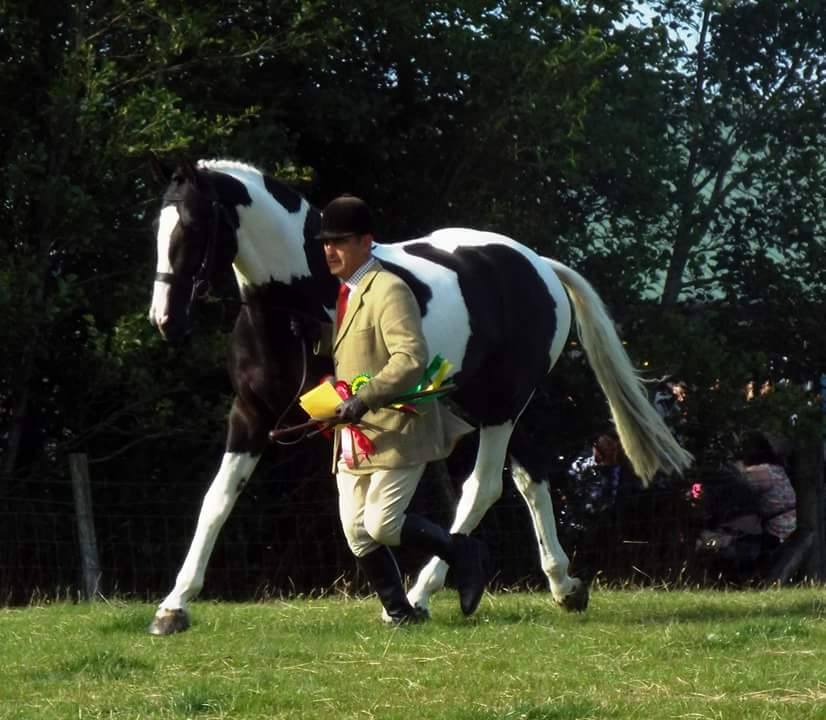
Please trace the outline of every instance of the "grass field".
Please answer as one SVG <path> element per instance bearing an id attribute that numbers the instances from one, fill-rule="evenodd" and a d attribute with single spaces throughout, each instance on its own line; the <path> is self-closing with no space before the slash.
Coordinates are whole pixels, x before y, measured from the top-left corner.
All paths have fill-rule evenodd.
<path id="1" fill-rule="evenodd" d="M 196 602 L 191 631 L 165 639 L 144 633 L 154 609 L 146 604 L 116 602 L 79 605 L 59 603 L 0 610 L 0 645 L 2 649 L 1 720 L 234 718 L 247 719 L 311 718 L 505 720 L 560 720 L 616 718 L 749 718 L 826 718 L 826 591 L 817 587 L 757 592 L 595 591 L 588 613 L 572 616 L 553 607 L 546 593 L 501 593 L 487 595 L 474 618 L 462 618 L 454 592 L 438 595 L 430 624 L 389 630 L 378 622 L 378 600 L 338 598 L 237 604 Z"/>

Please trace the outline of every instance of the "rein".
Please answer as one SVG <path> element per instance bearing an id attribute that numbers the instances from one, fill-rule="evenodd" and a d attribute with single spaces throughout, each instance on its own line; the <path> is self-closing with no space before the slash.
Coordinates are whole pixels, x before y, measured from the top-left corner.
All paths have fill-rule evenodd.
<path id="1" fill-rule="evenodd" d="M 292 399 L 282 412 L 270 433 L 270 440 L 282 446 L 290 446 L 295 445 L 319 432 L 313 429 L 317 426 L 317 421 L 298 426 L 283 428 L 282 424 L 289 411 L 295 407 L 299 400 L 308 378 L 308 367 L 307 342 L 302 333 L 296 336 L 300 341 L 302 352 L 302 374 L 296 391 Z M 291 319 L 297 316 L 321 324 L 317 317 L 309 313 L 284 306 L 272 306 L 268 309 L 275 311 L 280 311 L 290 315 Z M 303 432 L 294 440 L 288 441 L 280 439 L 280 435 L 287 434 L 299 429 Z"/>
<path id="2" fill-rule="evenodd" d="M 299 336 L 302 352 L 302 374 L 296 391 L 290 403 L 287 405 L 278 418 L 270 434 L 271 437 L 281 429 L 284 419 L 289 412 L 297 403 L 307 380 L 308 372 L 307 349 L 305 339 Z M 310 429 L 307 426 L 296 439 L 289 441 L 278 439 L 272 440 L 276 443 L 282 446 L 290 446 L 298 444 L 305 439 Z"/>

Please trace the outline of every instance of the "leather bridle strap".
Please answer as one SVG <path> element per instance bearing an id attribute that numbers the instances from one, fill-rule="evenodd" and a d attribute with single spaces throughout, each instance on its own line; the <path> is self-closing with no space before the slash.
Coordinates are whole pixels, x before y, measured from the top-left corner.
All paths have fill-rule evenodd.
<path id="1" fill-rule="evenodd" d="M 184 278 L 173 273 L 155 272 L 155 280 L 173 286 L 177 285 L 191 287 L 190 303 L 204 295 L 204 289 L 208 284 L 213 268 L 217 249 L 218 235 L 222 222 L 231 228 L 231 224 L 226 214 L 226 208 L 214 197 L 211 202 L 212 214 L 212 222 L 203 259 L 199 268 L 192 278 Z"/>
<path id="2" fill-rule="evenodd" d="M 155 272 L 155 281 L 162 282 L 171 285 L 173 285 L 181 279 L 172 273 L 167 273 Z"/>
<path id="3" fill-rule="evenodd" d="M 214 196 L 211 202 L 212 216 L 212 225 L 201 266 L 193 278 L 192 300 L 205 294 L 204 290 L 208 285 L 213 270 L 220 227 L 222 221 L 229 225 L 225 209 Z"/>

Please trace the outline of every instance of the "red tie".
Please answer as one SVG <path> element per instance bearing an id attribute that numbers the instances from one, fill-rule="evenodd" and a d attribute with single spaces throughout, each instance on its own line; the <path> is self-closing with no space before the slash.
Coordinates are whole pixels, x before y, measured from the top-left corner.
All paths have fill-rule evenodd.
<path id="1" fill-rule="evenodd" d="M 348 299 L 350 291 L 349 287 L 346 283 L 342 283 L 339 288 L 336 312 L 336 328 L 338 329 L 341 327 L 344 316 L 346 312 Z"/>

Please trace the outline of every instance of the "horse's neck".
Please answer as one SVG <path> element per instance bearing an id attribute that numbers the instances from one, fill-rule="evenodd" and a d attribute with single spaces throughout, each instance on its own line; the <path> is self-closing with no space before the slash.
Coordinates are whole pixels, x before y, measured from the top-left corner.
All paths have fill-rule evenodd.
<path id="1" fill-rule="evenodd" d="M 268 243 L 260 238 L 253 242 L 251 237 L 239 237 L 239 253 L 234 263 L 234 269 L 242 299 L 248 304 L 269 313 L 293 311 L 298 315 L 310 316 L 320 320 L 330 320 L 329 312 L 335 305 L 338 282 L 329 272 L 320 245 L 310 244 L 306 253 L 302 242 L 297 237 L 270 235 Z M 282 254 L 279 262 L 279 247 Z"/>
<path id="2" fill-rule="evenodd" d="M 237 232 L 238 250 L 234 263 L 235 272 L 241 287 L 260 286 L 272 281 L 288 285 L 292 278 L 310 274 L 302 246 L 293 235 L 292 228 L 283 227 L 284 223 L 265 222 L 269 218 L 252 217 L 241 224 Z"/>

